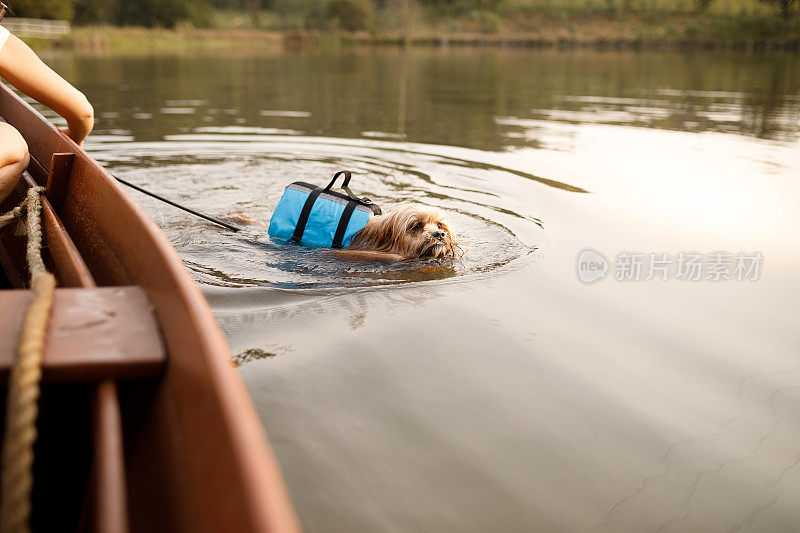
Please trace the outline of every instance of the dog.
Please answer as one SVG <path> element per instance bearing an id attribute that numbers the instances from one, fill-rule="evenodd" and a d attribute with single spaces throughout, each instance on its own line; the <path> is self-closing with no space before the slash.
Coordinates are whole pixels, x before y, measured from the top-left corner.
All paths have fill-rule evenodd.
<path id="1" fill-rule="evenodd" d="M 439 209 L 415 204 L 401 205 L 386 214 L 371 217 L 364 228 L 356 233 L 347 247 L 336 250 L 337 253 L 356 258 L 385 260 L 424 259 L 442 259 L 448 257 L 455 257 L 459 249 L 455 233 Z M 235 222 L 266 227 L 267 225 L 250 217 L 247 213 L 237 211 L 227 215 L 228 219 Z"/>
<path id="2" fill-rule="evenodd" d="M 399 256 L 403 258 L 436 259 L 455 256 L 458 245 L 454 233 L 439 209 L 413 204 L 401 206 L 386 214 L 370 218 L 365 227 L 355 234 L 350 244 L 345 250 L 375 252 Z"/>

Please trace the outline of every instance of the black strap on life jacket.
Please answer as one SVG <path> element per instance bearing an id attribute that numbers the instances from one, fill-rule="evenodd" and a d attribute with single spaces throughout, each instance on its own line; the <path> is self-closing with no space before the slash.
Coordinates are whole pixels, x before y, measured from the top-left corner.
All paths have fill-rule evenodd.
<path id="1" fill-rule="evenodd" d="M 354 211 L 359 202 L 357 202 L 352 200 L 348 202 L 340 219 L 331 246 L 333 248 L 341 248 L 347 227 Z"/>
<path id="2" fill-rule="evenodd" d="M 304 204 L 296 226 L 292 236 L 288 241 L 298 243 L 301 241 L 310 213 L 317 198 L 325 189 L 317 186 L 309 195 L 305 203 Z"/>
<path id="3" fill-rule="evenodd" d="M 368 198 L 359 198 L 349 189 L 349 183 L 352 175 L 349 170 L 343 170 L 335 173 L 332 179 L 326 187 L 315 187 L 310 193 L 303 206 L 290 242 L 300 243 L 302 239 L 306 226 L 309 217 L 313 208 L 314 203 L 321 193 L 326 192 L 331 192 L 331 189 L 340 175 L 345 176 L 341 187 L 347 194 L 349 200 L 339 221 L 331 246 L 334 248 L 341 248 L 347 227 L 354 211 L 358 205 L 363 205 L 369 208 L 376 215 L 383 214 L 380 206 L 371 202 Z M 332 193 L 335 195 L 344 196 L 339 193 Z"/>

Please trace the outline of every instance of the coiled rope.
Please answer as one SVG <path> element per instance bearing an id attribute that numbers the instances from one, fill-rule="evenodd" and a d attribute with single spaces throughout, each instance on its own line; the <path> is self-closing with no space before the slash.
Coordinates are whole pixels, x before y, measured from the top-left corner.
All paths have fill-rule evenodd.
<path id="1" fill-rule="evenodd" d="M 0 462 L 0 533 L 25 533 L 30 532 L 31 498 L 33 479 L 33 447 L 37 436 L 36 421 L 38 414 L 38 400 L 40 393 L 41 365 L 48 322 L 54 298 L 56 282 L 55 277 L 46 270 L 41 254 L 42 239 L 40 194 L 44 191 L 43 187 L 29 188 L 26 199 L 16 208 L 0 217 L 0 228 L 16 219 L 21 219 L 22 210 L 27 207 L 27 260 L 30 274 L 31 302 L 26 312 L 15 362 L 9 376 L 5 431 Z"/>

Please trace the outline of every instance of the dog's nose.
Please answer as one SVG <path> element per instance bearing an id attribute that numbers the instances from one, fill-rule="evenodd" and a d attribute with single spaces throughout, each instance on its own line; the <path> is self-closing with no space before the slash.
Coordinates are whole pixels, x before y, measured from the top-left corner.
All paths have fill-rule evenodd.
<path id="1" fill-rule="evenodd" d="M 438 230 L 433 232 L 433 237 L 439 240 L 443 240 L 446 233 L 440 230 Z"/>

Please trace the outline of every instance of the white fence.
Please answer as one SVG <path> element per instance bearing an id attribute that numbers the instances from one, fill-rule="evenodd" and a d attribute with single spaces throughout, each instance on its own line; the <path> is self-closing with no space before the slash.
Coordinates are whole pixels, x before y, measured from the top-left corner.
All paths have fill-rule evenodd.
<path id="1" fill-rule="evenodd" d="M 67 35 L 71 32 L 71 26 L 68 21 L 7 17 L 2 20 L 2 25 L 16 36 L 21 37 L 52 39 L 60 38 Z"/>

